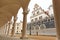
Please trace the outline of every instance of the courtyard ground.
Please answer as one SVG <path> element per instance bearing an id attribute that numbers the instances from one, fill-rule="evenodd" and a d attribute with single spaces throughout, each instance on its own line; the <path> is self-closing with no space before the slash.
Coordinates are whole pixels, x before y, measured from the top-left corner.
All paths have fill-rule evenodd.
<path id="1" fill-rule="evenodd" d="M 54 36 L 30 36 L 28 37 L 34 39 L 39 40 L 56 40 L 56 37 Z"/>
<path id="2" fill-rule="evenodd" d="M 29 36 L 31 35 L 27 35 L 28 39 L 26 40 L 32 40 L 30 39 L 35 40 L 56 40 L 56 36 L 44 36 L 40 35 L 40 36 L 33 35 Z M 0 40 L 23 40 L 21 39 L 19 38 L 21 37 L 16 37 L 12 38 L 12 37 L 0 36 Z M 25 40 L 25 39 L 24 38 L 24 40 Z"/>

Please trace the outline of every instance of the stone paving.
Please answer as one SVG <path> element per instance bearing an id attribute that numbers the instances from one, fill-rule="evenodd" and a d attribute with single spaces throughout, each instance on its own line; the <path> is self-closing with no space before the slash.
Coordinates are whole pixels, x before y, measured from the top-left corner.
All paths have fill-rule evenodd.
<path id="1" fill-rule="evenodd" d="M 33 40 L 35 39 L 31 39 L 27 38 L 29 39 L 24 39 L 16 38 L 4 36 L 0 36 L 0 40 Z"/>
<path id="2" fill-rule="evenodd" d="M 32 30 L 31 32 L 32 35 L 37 35 L 37 31 L 38 33 L 38 35 L 51 35 L 56 36 L 56 28 L 47 28 L 49 29 L 38 30 L 39 31 L 35 30 Z M 27 34 L 29 34 L 30 32 L 31 31 L 27 31 Z"/>
<path id="3" fill-rule="evenodd" d="M 38 32 L 39 35 L 56 35 L 56 29 L 55 28 L 51 29 L 52 28 L 48 29 L 40 30 Z M 23 39 L 17 38 L 13 37 L 15 38 L 11 37 L 7 37 L 6 35 L 0 35 L 0 40 L 36 40 L 34 39 Z M 32 29 L 32 35 L 34 35 L 35 34 L 36 36 L 36 32 L 35 31 L 37 30 L 33 31 Z"/>

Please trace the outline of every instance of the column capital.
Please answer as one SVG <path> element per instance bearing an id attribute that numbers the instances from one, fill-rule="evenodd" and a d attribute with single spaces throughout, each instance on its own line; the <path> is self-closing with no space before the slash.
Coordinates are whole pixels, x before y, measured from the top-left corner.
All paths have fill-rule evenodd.
<path id="1" fill-rule="evenodd" d="M 8 24 L 11 24 L 11 21 L 8 21 Z"/>
<path id="2" fill-rule="evenodd" d="M 28 14 L 29 10 L 23 10 L 23 14 L 26 15 Z"/>

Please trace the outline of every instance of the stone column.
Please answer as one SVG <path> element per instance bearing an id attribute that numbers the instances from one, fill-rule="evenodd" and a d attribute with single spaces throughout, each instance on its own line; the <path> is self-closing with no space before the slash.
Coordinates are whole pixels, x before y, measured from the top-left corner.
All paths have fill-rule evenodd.
<path id="1" fill-rule="evenodd" d="M 55 24 L 56 27 L 57 36 L 56 34 L 57 37 L 57 40 L 60 40 L 60 0 L 53 0 L 53 6 L 55 19 L 55 23 L 56 25 Z"/>
<path id="2" fill-rule="evenodd" d="M 28 11 L 26 10 L 27 11 L 23 11 L 23 22 L 22 33 L 22 38 L 21 36 L 22 40 L 24 38 L 26 38 L 26 33 L 27 21 L 27 17 Z"/>
<path id="3" fill-rule="evenodd" d="M 9 35 L 10 29 L 10 24 L 11 24 L 9 20 L 8 25 L 8 30 L 7 35 Z"/>
<path id="4" fill-rule="evenodd" d="M 7 36 L 8 27 L 7 22 L 5 25 L 5 33 Z"/>
<path id="5" fill-rule="evenodd" d="M 15 15 L 13 21 L 14 19 L 14 21 L 11 33 L 11 36 L 14 36 L 15 28 L 15 24 L 17 19 Z"/>

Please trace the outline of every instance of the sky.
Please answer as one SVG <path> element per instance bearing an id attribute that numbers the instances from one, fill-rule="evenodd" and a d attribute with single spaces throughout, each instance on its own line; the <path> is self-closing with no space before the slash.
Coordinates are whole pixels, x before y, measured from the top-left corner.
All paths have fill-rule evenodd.
<path id="1" fill-rule="evenodd" d="M 53 4 L 52 3 L 52 0 L 31 0 L 28 6 L 28 10 L 29 8 L 30 10 L 27 16 L 27 22 L 30 22 L 30 17 L 32 14 L 33 9 L 35 4 L 37 4 L 42 7 L 42 9 L 46 10 L 44 11 L 48 10 L 49 5 Z M 17 22 L 23 21 L 23 13 L 22 15 L 23 10 L 24 9 L 20 8 L 17 15 L 18 18 Z"/>

